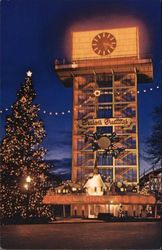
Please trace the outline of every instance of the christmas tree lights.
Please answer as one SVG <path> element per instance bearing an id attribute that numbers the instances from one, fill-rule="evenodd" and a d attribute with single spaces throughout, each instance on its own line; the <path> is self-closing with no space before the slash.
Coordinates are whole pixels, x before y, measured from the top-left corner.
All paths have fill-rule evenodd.
<path id="1" fill-rule="evenodd" d="M 36 219 L 44 217 L 48 218 L 52 218 L 52 213 L 49 207 L 42 204 L 42 200 L 47 188 L 45 184 L 50 166 L 45 163 L 44 159 L 46 151 L 40 144 L 45 136 L 45 130 L 43 126 L 43 122 L 39 116 L 38 111 L 40 106 L 33 104 L 36 94 L 34 90 L 31 78 L 32 72 L 28 70 L 25 80 L 25 84 L 21 85 L 20 89 L 17 93 L 17 99 L 13 106 L 11 115 L 6 117 L 6 134 L 2 141 L 0 149 L 1 175 L 1 214 L 2 220 L 27 219 Z"/>

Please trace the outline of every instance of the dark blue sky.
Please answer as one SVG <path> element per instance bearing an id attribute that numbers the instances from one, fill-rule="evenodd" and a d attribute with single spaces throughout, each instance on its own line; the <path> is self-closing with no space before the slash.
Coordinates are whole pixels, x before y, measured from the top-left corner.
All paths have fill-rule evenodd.
<path id="1" fill-rule="evenodd" d="M 143 92 L 138 95 L 139 130 L 140 154 L 140 165 L 141 169 L 147 168 L 148 163 L 143 162 L 142 157 L 144 145 L 144 139 L 151 133 L 152 121 L 152 112 L 155 106 L 159 105 L 161 88 L 157 90 L 156 86 L 161 84 L 161 67 L 160 63 L 161 47 L 161 41 L 160 0 L 63 0 L 1 0 L 1 61 L 2 65 L 1 70 L 1 99 L 0 108 L 4 109 L 11 106 L 16 98 L 16 93 L 20 85 L 24 81 L 25 73 L 30 68 L 33 72 L 33 81 L 37 95 L 36 102 L 40 104 L 41 109 L 40 113 L 45 125 L 47 136 L 44 141 L 44 145 L 48 150 L 47 159 L 54 160 L 59 173 L 69 173 L 71 166 L 71 139 L 72 115 L 67 113 L 56 117 L 43 114 L 42 110 L 62 112 L 72 108 L 72 89 L 65 89 L 54 73 L 54 58 L 60 58 L 69 57 L 70 47 L 70 31 L 79 30 L 126 27 L 133 25 L 138 25 L 140 34 L 140 52 L 143 57 L 151 55 L 153 59 L 154 75 L 153 83 L 147 85 L 139 84 L 139 90 Z M 1 123 L 1 137 L 4 136 L 5 112 L 2 116 Z M 148 91 L 151 86 L 154 91 Z M 146 89 L 146 94 L 142 91 Z"/>

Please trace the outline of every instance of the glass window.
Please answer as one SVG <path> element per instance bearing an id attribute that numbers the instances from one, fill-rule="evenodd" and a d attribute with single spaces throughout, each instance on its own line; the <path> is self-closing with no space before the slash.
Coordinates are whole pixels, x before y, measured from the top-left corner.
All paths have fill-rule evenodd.
<path id="1" fill-rule="evenodd" d="M 109 155 L 104 156 L 103 154 L 99 154 L 98 157 L 98 165 L 101 166 L 112 166 L 113 164 L 113 157 Z"/>
<path id="2" fill-rule="evenodd" d="M 96 128 L 98 133 L 101 134 L 111 134 L 113 129 L 113 127 L 111 126 L 101 126 L 103 127 L 98 127 Z"/>
<path id="3" fill-rule="evenodd" d="M 135 168 L 117 168 L 116 166 L 115 171 L 115 175 L 117 183 L 118 182 L 123 182 L 121 181 L 127 180 L 129 182 L 136 182 L 137 180 L 137 172 Z"/>
<path id="4" fill-rule="evenodd" d="M 112 113 L 113 113 L 112 109 L 99 109 L 98 112 L 98 118 L 112 118 Z"/>
<path id="5" fill-rule="evenodd" d="M 98 98 L 99 103 L 109 103 L 110 102 L 111 104 L 112 100 L 112 94 L 103 94 L 105 95 L 101 94 Z"/>

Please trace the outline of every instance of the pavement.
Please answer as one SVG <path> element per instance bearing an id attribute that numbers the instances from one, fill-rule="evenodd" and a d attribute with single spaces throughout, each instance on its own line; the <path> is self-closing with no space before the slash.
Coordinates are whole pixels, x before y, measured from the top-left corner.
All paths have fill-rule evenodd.
<path id="1" fill-rule="evenodd" d="M 95 219 L 89 219 L 83 218 L 85 219 L 79 218 L 67 218 L 57 217 L 55 221 L 51 223 L 53 224 L 57 224 L 70 223 L 103 223 L 103 221 Z"/>
<path id="2" fill-rule="evenodd" d="M 4 249 L 160 249 L 161 245 L 161 226 L 160 222 L 119 222 L 107 223 L 103 222 L 101 223 L 62 223 L 31 225 L 5 225 L 1 227 L 1 248 Z"/>
<path id="3" fill-rule="evenodd" d="M 51 222 L 51 224 L 66 224 L 73 223 L 71 224 L 78 223 L 108 223 L 125 222 L 123 223 L 134 222 L 159 222 L 162 220 L 159 218 L 148 217 L 146 218 L 111 218 L 107 221 L 96 219 L 84 218 L 68 217 L 62 218 L 64 217 L 57 217 L 55 221 Z"/>

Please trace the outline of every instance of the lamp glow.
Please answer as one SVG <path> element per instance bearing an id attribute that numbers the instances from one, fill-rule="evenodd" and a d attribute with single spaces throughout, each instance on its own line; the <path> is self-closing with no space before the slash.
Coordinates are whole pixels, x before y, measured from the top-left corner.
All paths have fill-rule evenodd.
<path id="1" fill-rule="evenodd" d="M 24 187 L 27 191 L 28 189 L 28 184 L 24 184 Z"/>
<path id="2" fill-rule="evenodd" d="M 31 177 L 29 175 L 26 179 L 26 182 L 29 183 L 31 182 Z"/>

